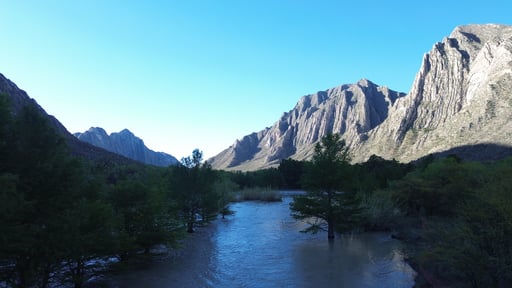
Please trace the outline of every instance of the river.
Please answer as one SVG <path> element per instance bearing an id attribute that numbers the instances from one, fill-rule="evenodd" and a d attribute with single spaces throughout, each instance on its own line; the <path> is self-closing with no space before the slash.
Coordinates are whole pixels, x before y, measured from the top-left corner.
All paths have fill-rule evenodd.
<path id="1" fill-rule="evenodd" d="M 207 227 L 200 228 L 185 241 L 186 245 L 181 251 L 179 256 L 156 261 L 145 269 L 122 275 L 111 276 L 108 287 L 249 287 L 413 287 L 415 272 L 403 260 L 400 242 L 391 238 L 387 233 L 366 233 L 342 236 L 329 243 L 325 233 L 319 233 L 315 235 L 300 233 L 305 224 L 290 217 L 289 204 L 293 198 L 285 197 L 282 202 L 267 203 L 259 202 L 242 202 L 233 204 L 231 208 L 236 211 L 235 215 L 214 221 Z"/>

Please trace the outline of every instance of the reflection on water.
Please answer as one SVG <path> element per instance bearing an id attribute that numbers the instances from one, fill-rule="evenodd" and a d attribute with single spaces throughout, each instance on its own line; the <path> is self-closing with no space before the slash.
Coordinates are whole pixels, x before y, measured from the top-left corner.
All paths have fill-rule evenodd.
<path id="1" fill-rule="evenodd" d="M 415 272 L 404 262 L 400 252 L 400 243 L 383 233 L 368 233 L 344 236 L 330 243 L 322 232 L 316 235 L 300 233 L 305 225 L 291 218 L 289 207 L 290 197 L 286 197 L 283 202 L 273 203 L 245 202 L 234 204 L 232 208 L 237 214 L 226 219 L 219 219 L 206 228 L 202 228 L 189 239 L 181 257 L 174 260 L 163 260 L 144 270 L 116 277 L 110 281 L 110 287 L 413 287 Z"/>

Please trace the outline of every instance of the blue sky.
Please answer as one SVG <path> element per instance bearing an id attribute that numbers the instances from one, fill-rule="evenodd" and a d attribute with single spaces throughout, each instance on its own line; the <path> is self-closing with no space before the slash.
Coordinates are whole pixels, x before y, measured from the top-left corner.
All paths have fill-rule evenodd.
<path id="1" fill-rule="evenodd" d="M 403 92 L 408 92 L 424 54 L 458 25 L 491 23 L 512 24 L 512 0 L 465 1 L 410 1 L 236 0 L 131 1 L 99 0 L 76 1 L 38 0 L 0 0 L 0 72 L 23 89 L 49 113 L 56 116 L 70 132 L 82 132 L 93 126 L 102 127 L 110 133 L 127 128 L 143 139 L 149 148 L 169 153 L 179 158 L 189 155 L 195 147 L 203 150 L 206 158 L 214 156 L 243 136 L 272 125 L 283 113 L 291 110 L 301 96 L 366 78 L 378 84 Z"/>

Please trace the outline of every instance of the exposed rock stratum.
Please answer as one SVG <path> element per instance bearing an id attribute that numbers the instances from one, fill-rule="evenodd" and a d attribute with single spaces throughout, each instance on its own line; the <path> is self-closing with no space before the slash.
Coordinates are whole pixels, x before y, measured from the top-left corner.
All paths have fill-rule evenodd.
<path id="1" fill-rule="evenodd" d="M 378 85 L 364 79 L 355 84 L 343 85 L 302 97 L 293 109 L 286 113 L 272 126 L 242 138 L 216 156 L 209 160 L 214 168 L 230 170 L 254 170 L 278 165 L 281 159 L 290 158 L 300 160 L 309 159 L 316 142 L 328 133 L 339 133 L 350 149 L 354 162 L 362 162 L 374 154 L 385 158 L 408 162 L 434 153 L 454 153 L 465 158 L 477 160 L 493 160 L 509 155 L 512 148 L 512 26 L 488 24 L 459 26 L 450 35 L 434 45 L 430 51 L 423 56 L 422 65 L 408 94 L 400 93 Z"/>

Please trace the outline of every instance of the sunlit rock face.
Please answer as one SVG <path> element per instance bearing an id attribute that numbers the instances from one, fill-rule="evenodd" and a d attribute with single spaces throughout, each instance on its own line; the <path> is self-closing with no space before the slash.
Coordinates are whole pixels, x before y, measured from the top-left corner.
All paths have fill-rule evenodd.
<path id="1" fill-rule="evenodd" d="M 457 27 L 449 36 L 434 45 L 431 51 L 424 56 L 420 70 L 407 97 L 400 98 L 390 110 L 390 117 L 370 134 L 371 141 L 356 150 L 362 155 L 378 154 L 388 158 L 395 158 L 402 161 L 410 161 L 429 154 L 448 150 L 462 146 L 472 146 L 480 144 L 494 144 L 500 146 L 512 146 L 512 32 L 512 27 L 497 25 L 471 25 Z M 492 159 L 494 153 L 491 148 L 486 154 L 476 150 L 471 156 L 476 159 Z"/>
<path id="2" fill-rule="evenodd" d="M 506 156 L 512 141 L 512 26 L 490 24 L 460 26 L 440 42 L 434 44 L 430 52 L 424 55 L 420 69 L 408 94 L 399 93 L 364 79 L 355 84 L 345 85 L 302 97 L 294 108 L 284 115 L 272 126 L 252 135 L 249 142 L 243 138 L 210 160 L 214 168 L 240 170 L 253 170 L 277 165 L 282 158 L 307 159 L 311 156 L 314 144 L 327 133 L 339 133 L 349 146 L 354 162 L 364 161 L 374 154 L 390 159 L 408 162 L 429 154 L 452 150 L 467 158 L 482 160 Z"/>
<path id="3" fill-rule="evenodd" d="M 399 97 L 404 97 L 405 93 L 400 93 L 377 85 L 363 78 L 357 84 L 343 85 L 302 97 L 293 109 L 283 115 L 273 126 L 256 133 L 246 136 L 210 160 L 215 168 L 239 168 L 246 170 L 262 168 L 278 164 L 280 160 L 291 157 L 297 159 L 306 159 L 311 155 L 314 144 L 326 134 L 332 132 L 342 134 L 348 145 L 353 145 L 367 139 L 367 133 L 382 123 L 388 116 L 389 110 Z"/>
<path id="4" fill-rule="evenodd" d="M 165 167 L 171 165 L 175 165 L 179 162 L 176 158 L 166 153 L 153 151 L 146 147 L 143 140 L 134 135 L 131 131 L 125 129 L 117 133 L 112 133 L 108 135 L 105 130 L 99 127 L 93 127 L 83 133 L 75 133 L 74 135 L 80 140 L 104 149 L 124 156 L 137 161 L 148 164 Z"/>

